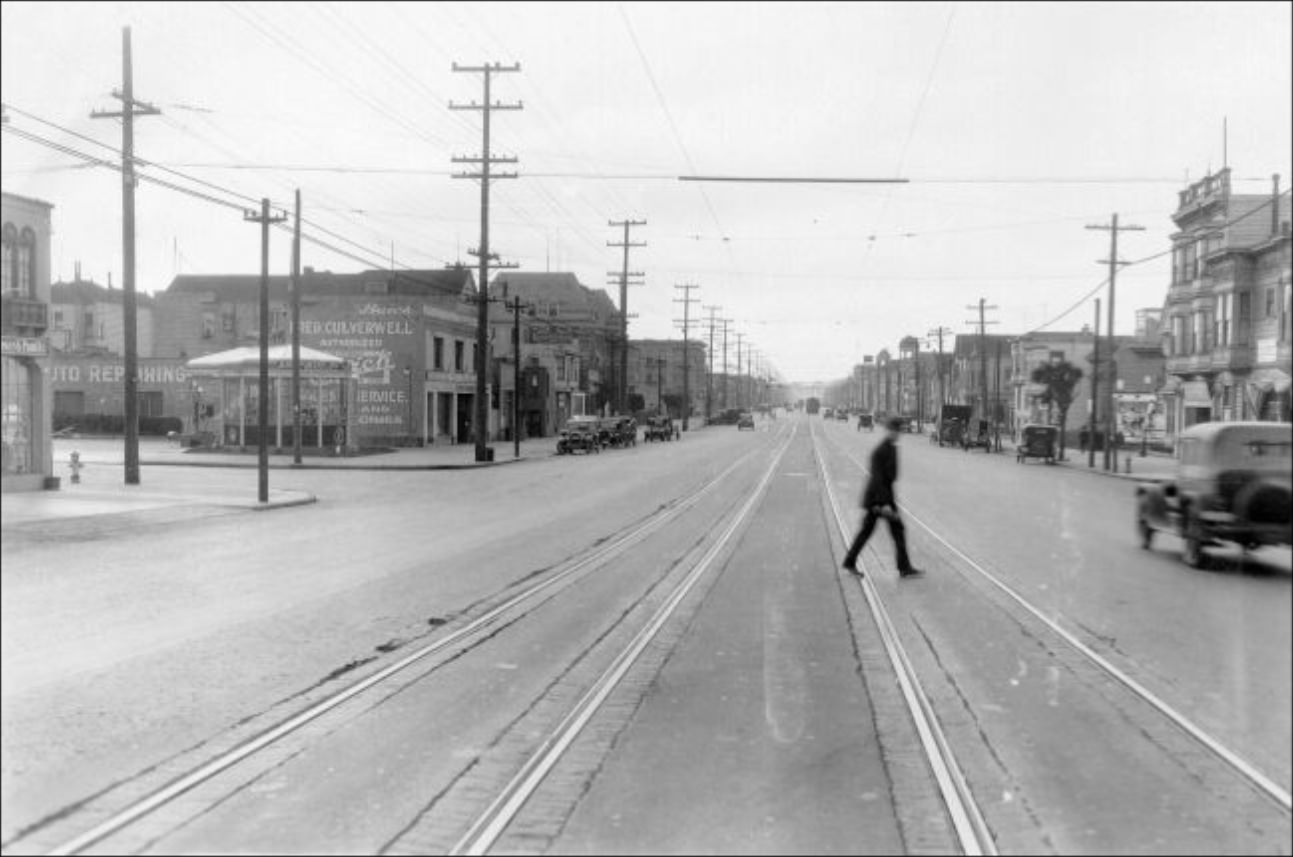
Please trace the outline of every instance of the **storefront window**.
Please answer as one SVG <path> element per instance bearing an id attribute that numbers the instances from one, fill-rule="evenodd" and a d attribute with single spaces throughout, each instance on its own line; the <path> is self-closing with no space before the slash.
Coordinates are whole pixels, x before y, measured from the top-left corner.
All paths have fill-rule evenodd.
<path id="1" fill-rule="evenodd" d="M 0 382 L 0 436 L 3 442 L 3 471 L 5 475 L 28 473 L 32 471 L 32 455 L 31 442 L 34 427 L 33 416 L 32 393 L 30 381 L 31 373 L 27 363 L 5 356 L 2 360 L 2 374 Z"/>

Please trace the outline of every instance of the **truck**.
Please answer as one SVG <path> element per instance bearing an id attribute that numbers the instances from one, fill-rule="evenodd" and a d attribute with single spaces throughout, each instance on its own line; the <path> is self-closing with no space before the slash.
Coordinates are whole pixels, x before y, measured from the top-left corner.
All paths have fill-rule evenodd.
<path id="1" fill-rule="evenodd" d="M 806 401 L 805 412 L 810 415 L 814 415 L 818 413 L 820 409 L 820 400 L 816 397 L 809 397 Z"/>

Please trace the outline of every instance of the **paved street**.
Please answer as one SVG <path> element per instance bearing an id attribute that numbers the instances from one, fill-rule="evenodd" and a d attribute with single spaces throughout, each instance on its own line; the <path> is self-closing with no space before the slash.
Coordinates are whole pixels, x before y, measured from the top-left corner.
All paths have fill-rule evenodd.
<path id="1" fill-rule="evenodd" d="M 721 425 L 687 433 L 682 440 L 571 458 L 532 441 L 515 464 L 435 470 L 276 470 L 270 475 L 282 507 L 253 511 L 255 470 L 146 464 L 142 477 L 151 500 L 116 496 L 111 446 L 91 457 L 79 499 L 67 483 L 44 511 L 5 501 L 3 544 L 3 851 L 47 852 L 114 812 L 365 678 L 417 654 L 417 660 L 90 847 L 91 853 L 439 853 L 453 849 L 538 751 L 562 747 L 492 841 L 499 851 L 567 853 L 952 853 L 959 848 L 866 600 L 869 586 L 881 599 L 998 848 L 1002 853 L 1288 853 L 1289 813 L 988 580 L 990 574 L 1054 624 L 1287 792 L 1291 782 L 1291 563 L 1288 551 L 1216 552 L 1207 570 L 1188 569 L 1170 535 L 1141 551 L 1132 528 L 1134 479 L 939 447 L 904 435 L 898 489 L 915 561 L 926 577 L 897 581 L 888 533 L 881 527 L 862 558 L 868 584 L 839 572 L 843 543 L 836 507 L 851 535 L 868 452 L 880 436 L 820 418 L 784 417 L 747 432 Z M 558 739 L 582 699 L 617 674 L 577 729 Z"/>

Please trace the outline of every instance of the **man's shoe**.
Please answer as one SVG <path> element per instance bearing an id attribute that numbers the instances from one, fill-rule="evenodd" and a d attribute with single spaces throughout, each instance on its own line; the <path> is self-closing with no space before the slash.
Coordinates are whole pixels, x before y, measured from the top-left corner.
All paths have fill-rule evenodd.
<path id="1" fill-rule="evenodd" d="M 841 566 L 848 572 L 859 577 L 864 577 L 864 573 L 858 569 L 856 565 L 852 563 L 845 563 Z"/>
<path id="2" fill-rule="evenodd" d="M 905 569 L 901 569 L 899 572 L 900 577 L 905 578 L 910 577 L 923 576 L 925 571 L 912 567 Z"/>

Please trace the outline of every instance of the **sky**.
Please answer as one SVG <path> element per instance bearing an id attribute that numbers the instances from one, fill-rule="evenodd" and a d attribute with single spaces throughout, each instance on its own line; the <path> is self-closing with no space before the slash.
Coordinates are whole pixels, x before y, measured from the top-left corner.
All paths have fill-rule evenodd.
<path id="1" fill-rule="evenodd" d="M 1119 257 L 1115 333 L 1132 333 L 1136 309 L 1162 307 L 1170 276 L 1171 215 L 1186 184 L 1229 165 L 1235 193 L 1270 194 L 1275 173 L 1285 191 L 1293 184 L 1293 53 L 1290 3 L 554 3 L 113 3 L 2 2 L 3 190 L 53 203 L 52 276 L 123 282 L 120 174 L 81 156 L 119 163 L 122 123 L 90 113 L 120 111 L 123 27 L 131 27 L 135 98 L 161 111 L 135 120 L 135 155 L 148 163 L 140 172 L 194 193 L 142 181 L 136 196 L 137 289 L 163 292 L 177 274 L 259 273 L 260 229 L 243 215 L 263 198 L 287 213 L 301 190 L 305 265 L 332 271 L 476 264 L 468 252 L 480 245 L 480 187 L 452 157 L 482 154 L 481 112 L 449 108 L 483 101 L 483 75 L 453 66 L 520 65 L 491 76 L 491 101 L 523 106 L 491 112 L 491 155 L 516 157 L 516 178 L 491 182 L 489 249 L 524 271 L 569 271 L 618 302 L 623 230 L 609 222 L 636 219 L 629 265 L 645 283 L 628 289 L 633 338 L 682 338 L 683 284 L 694 284 L 690 337 L 708 338 L 708 315 L 729 319 L 729 358 L 734 365 L 736 334 L 756 350 L 760 367 L 788 382 L 830 381 L 909 334 L 935 345 L 932 330 L 969 334 L 983 298 L 992 334 L 1078 329 L 1093 322 L 1095 297 L 1106 299 L 1110 232 L 1086 228 L 1120 218 Z M 681 177 L 906 179 L 894 184 L 680 181 Z M 290 234 L 271 230 L 270 271 L 290 271 Z"/>

